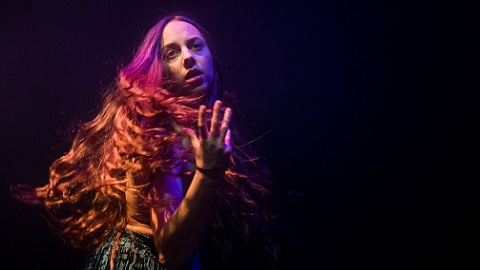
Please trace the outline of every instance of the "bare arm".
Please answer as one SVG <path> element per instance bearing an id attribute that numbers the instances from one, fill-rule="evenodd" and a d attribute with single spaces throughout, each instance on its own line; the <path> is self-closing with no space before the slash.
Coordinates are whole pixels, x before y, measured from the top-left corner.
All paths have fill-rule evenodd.
<path id="1" fill-rule="evenodd" d="M 192 129 L 185 129 L 190 138 L 191 143 L 195 153 L 196 166 L 205 169 L 220 169 L 220 174 L 208 175 L 197 170 L 183 200 L 173 214 L 166 222 L 164 217 L 165 209 L 152 208 L 152 227 L 154 234 L 155 243 L 161 263 L 171 270 L 180 268 L 190 259 L 202 240 L 208 226 L 212 205 L 216 191 L 217 184 L 222 180 L 230 152 L 230 135 L 228 129 L 231 116 L 231 109 L 226 107 L 222 122 L 220 118 L 221 102 L 217 101 L 214 106 L 210 131 L 206 128 L 205 113 L 205 106 L 201 106 L 199 110 L 199 137 Z"/>

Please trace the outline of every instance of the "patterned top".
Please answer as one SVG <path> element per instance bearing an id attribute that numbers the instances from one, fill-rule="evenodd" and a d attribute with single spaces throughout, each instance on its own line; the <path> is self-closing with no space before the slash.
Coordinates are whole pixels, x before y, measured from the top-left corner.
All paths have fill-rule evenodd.
<path id="1" fill-rule="evenodd" d="M 114 269 L 131 270 L 167 270 L 159 261 L 155 251 L 154 241 L 152 237 L 141 233 L 126 229 L 120 236 L 118 246 L 114 259 Z M 115 244 L 115 237 L 113 234 L 109 239 L 92 254 L 87 263 L 85 270 L 110 270 L 110 258 L 112 248 Z"/>

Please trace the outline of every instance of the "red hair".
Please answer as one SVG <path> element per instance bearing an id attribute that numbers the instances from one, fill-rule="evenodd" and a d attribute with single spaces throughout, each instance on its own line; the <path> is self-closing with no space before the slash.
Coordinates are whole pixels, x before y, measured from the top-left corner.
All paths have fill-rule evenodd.
<path id="1" fill-rule="evenodd" d="M 188 149 L 179 156 L 172 155 L 173 147 L 178 138 L 187 135 L 174 130 L 171 120 L 196 130 L 197 110 L 190 107 L 193 98 L 176 96 L 163 86 L 164 65 L 160 56 L 160 41 L 165 25 L 172 20 L 184 20 L 198 28 L 205 37 L 210 48 L 214 52 L 208 33 L 191 19 L 181 16 L 170 16 L 161 20 L 149 30 L 130 63 L 120 70 L 117 81 L 103 94 L 100 110 L 92 120 L 83 123 L 78 127 L 69 152 L 55 160 L 50 167 L 49 182 L 40 188 L 23 185 L 13 186 L 13 193 L 17 199 L 25 203 L 41 206 L 48 214 L 52 226 L 61 236 L 66 243 L 74 247 L 89 250 L 96 248 L 111 234 L 121 232 L 126 226 L 126 173 L 147 175 L 143 184 L 137 187 L 144 195 L 153 182 L 153 175 L 170 168 L 179 161 L 188 163 L 193 158 Z M 270 227 L 277 217 L 270 209 L 269 179 L 258 166 L 258 158 L 248 144 L 241 143 L 240 133 L 232 126 L 232 155 L 225 178 L 217 192 L 217 196 L 212 213 L 212 238 L 227 257 L 236 251 L 231 239 L 241 239 L 246 243 L 258 246 L 263 253 L 275 256 L 275 246 L 269 235 Z M 219 79 L 217 74 L 215 86 L 209 94 L 210 100 L 218 99 Z M 168 204 L 164 201 L 150 201 L 146 202 Z"/>

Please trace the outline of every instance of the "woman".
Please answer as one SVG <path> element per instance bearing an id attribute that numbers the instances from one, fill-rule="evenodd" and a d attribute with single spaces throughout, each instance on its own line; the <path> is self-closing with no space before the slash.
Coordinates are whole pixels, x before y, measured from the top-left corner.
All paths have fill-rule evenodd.
<path id="1" fill-rule="evenodd" d="M 79 126 L 69 152 L 51 164 L 48 184 L 40 187 L 17 185 L 12 190 L 17 199 L 25 203 L 41 206 L 49 215 L 53 229 L 57 230 L 68 245 L 92 252 L 85 269 L 197 269 L 201 263 L 208 266 L 208 260 L 217 256 L 222 259 L 208 267 L 266 269 L 273 268 L 278 251 L 271 233 L 276 216 L 270 207 L 269 181 L 249 144 L 240 144 L 240 134 L 235 128 L 230 105 L 229 94 L 222 92 L 215 53 L 209 34 L 197 23 L 186 16 L 172 15 L 162 19 L 149 30 L 130 63 L 122 68 L 115 83 L 103 94 L 101 107 L 95 118 Z M 198 257 L 205 249 L 208 255 Z M 251 258 L 256 254 L 263 254 L 257 258 Z"/>

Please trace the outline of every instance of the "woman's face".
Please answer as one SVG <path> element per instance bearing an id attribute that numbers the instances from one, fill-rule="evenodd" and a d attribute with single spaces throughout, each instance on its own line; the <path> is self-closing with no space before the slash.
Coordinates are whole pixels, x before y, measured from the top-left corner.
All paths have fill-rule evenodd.
<path id="1" fill-rule="evenodd" d="M 167 74 L 170 80 L 179 86 L 183 93 L 190 95 L 197 96 L 207 93 L 212 85 L 214 76 L 214 72 L 211 53 L 202 34 L 192 25 L 183 21 L 171 21 L 165 26 L 161 42 L 161 50 L 162 56 L 167 66 Z"/>

